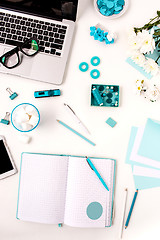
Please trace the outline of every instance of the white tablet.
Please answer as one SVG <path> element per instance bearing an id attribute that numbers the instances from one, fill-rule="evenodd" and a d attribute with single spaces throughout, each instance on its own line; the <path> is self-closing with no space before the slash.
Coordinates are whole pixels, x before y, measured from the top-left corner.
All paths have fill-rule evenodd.
<path id="1" fill-rule="evenodd" d="M 14 163 L 8 148 L 4 137 L 2 136 L 0 136 L 0 179 L 2 179 L 11 175 L 15 174 L 17 171 L 16 167 Z"/>

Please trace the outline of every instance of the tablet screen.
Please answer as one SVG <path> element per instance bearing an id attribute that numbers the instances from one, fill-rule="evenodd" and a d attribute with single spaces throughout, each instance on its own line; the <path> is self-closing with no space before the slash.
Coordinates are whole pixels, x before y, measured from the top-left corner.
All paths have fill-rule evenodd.
<path id="1" fill-rule="evenodd" d="M 14 169 L 9 157 L 8 153 L 4 144 L 3 140 L 0 140 L 0 174 L 2 174 L 6 172 L 10 171 Z"/>

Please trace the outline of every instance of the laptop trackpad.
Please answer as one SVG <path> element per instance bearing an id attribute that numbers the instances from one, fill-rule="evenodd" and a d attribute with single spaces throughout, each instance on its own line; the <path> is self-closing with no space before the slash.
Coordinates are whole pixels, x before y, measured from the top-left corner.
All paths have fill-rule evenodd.
<path id="1" fill-rule="evenodd" d="M 20 60 L 20 64 L 14 68 L 12 69 L 6 69 L 8 68 L 3 69 L 4 71 L 8 73 L 13 74 L 20 76 L 24 76 L 28 77 L 30 75 L 33 63 L 34 57 L 30 57 L 26 56 L 20 52 L 17 54 L 19 54 Z M 17 62 L 16 56 L 12 57 L 10 63 L 11 65 Z M 14 48 L 12 47 L 6 47 L 3 52 L 3 54 L 12 49 Z"/>

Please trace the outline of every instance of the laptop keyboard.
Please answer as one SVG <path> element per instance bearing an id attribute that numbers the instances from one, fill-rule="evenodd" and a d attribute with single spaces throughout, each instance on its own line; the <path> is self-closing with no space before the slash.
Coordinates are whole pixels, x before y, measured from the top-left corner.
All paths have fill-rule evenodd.
<path id="1" fill-rule="evenodd" d="M 9 44 L 9 45 L 18 46 L 26 40 L 32 37 L 36 38 L 38 41 L 39 47 L 39 51 L 48 54 L 59 56 L 61 56 L 63 48 L 64 38 L 65 40 L 65 35 L 67 31 L 67 26 L 61 24 L 56 24 L 48 22 L 41 21 L 29 18 L 13 15 L 6 13 L 0 12 L 0 43 Z"/>

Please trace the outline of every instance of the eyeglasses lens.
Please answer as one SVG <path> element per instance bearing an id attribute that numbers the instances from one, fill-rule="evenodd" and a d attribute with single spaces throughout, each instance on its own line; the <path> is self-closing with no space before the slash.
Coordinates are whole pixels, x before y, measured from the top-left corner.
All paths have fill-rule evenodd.
<path id="1" fill-rule="evenodd" d="M 11 68 L 17 65 L 19 61 L 18 57 L 16 53 L 15 53 L 11 55 L 7 55 L 7 53 L 2 59 L 2 60 L 3 63 L 6 67 Z"/>
<path id="2" fill-rule="evenodd" d="M 31 56 L 38 52 L 38 43 L 34 40 L 32 39 L 28 41 L 22 45 L 22 50 L 26 55 Z"/>

